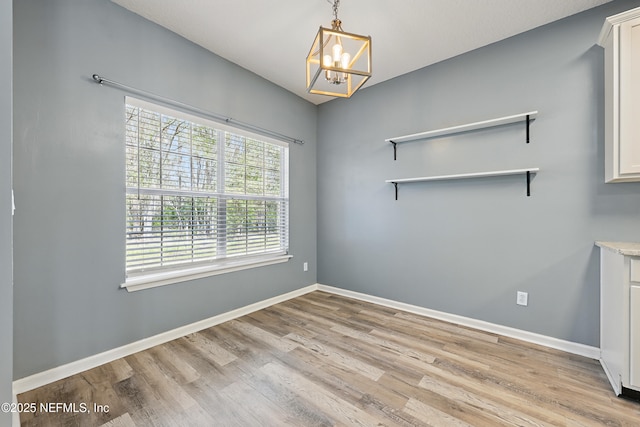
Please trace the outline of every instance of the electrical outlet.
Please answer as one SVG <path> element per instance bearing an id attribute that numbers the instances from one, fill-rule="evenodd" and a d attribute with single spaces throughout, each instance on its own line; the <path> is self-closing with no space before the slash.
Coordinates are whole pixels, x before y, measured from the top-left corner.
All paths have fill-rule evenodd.
<path id="1" fill-rule="evenodd" d="M 528 293 L 526 292 L 518 291 L 517 294 L 517 299 L 516 303 L 519 305 L 526 306 L 528 305 Z"/>
<path id="2" fill-rule="evenodd" d="M 308 271 L 308 262 L 304 262 L 303 265 L 303 271 L 306 272 Z"/>

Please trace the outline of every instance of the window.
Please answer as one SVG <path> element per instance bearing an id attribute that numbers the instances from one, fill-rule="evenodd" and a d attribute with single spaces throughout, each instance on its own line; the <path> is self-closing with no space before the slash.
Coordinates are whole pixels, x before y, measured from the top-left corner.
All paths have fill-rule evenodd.
<path id="1" fill-rule="evenodd" d="M 161 281 L 168 283 L 189 279 L 198 274 L 207 275 L 248 266 L 287 260 L 288 244 L 288 145 L 280 142 L 132 98 L 126 98 L 126 259 L 127 287 Z"/>

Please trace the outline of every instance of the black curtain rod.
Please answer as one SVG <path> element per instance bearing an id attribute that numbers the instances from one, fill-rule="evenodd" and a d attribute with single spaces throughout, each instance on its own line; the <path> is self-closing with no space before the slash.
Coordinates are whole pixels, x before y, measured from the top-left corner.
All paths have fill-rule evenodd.
<path id="1" fill-rule="evenodd" d="M 266 129 L 246 123 L 224 116 L 206 111 L 193 106 L 176 101 L 114 81 L 102 77 L 97 74 L 92 74 L 92 80 L 101 85 L 106 84 L 124 89 L 128 91 L 142 95 L 147 98 L 159 101 L 163 103 L 183 109 L 214 120 L 220 122 L 228 123 L 240 128 L 258 133 L 270 137 L 302 145 L 304 140 L 291 137 Z"/>

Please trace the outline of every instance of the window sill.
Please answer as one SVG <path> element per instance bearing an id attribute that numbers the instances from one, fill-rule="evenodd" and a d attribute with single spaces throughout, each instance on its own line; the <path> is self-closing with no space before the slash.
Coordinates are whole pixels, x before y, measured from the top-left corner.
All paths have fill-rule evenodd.
<path id="1" fill-rule="evenodd" d="M 139 275 L 127 278 L 126 282 L 120 285 L 121 288 L 127 289 L 128 292 L 132 292 L 150 288 L 168 285 L 191 280 L 248 269 L 286 262 L 293 256 L 284 254 L 274 256 L 237 260 L 231 260 L 212 266 L 205 266 L 180 270 L 175 270 Z"/>

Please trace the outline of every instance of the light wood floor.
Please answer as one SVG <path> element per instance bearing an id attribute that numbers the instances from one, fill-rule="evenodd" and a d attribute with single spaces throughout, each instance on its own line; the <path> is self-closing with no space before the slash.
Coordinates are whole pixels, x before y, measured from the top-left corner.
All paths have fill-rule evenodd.
<path id="1" fill-rule="evenodd" d="M 91 412 L 94 404 L 109 405 L 109 412 L 73 413 L 69 412 L 22 414 L 22 426 L 331 426 L 338 425 L 387 426 L 601 426 L 640 426 L 640 403 L 615 397 L 597 361 L 411 314 L 321 292 L 314 292 L 70 377 L 19 396 L 21 403 L 85 403 Z"/>

